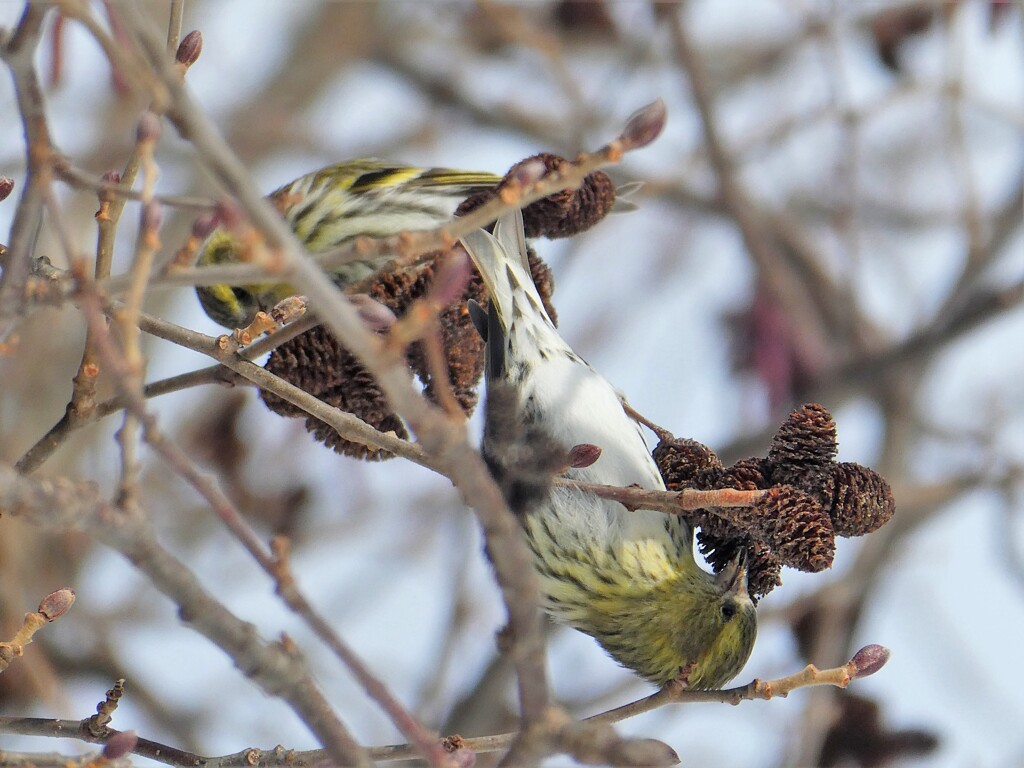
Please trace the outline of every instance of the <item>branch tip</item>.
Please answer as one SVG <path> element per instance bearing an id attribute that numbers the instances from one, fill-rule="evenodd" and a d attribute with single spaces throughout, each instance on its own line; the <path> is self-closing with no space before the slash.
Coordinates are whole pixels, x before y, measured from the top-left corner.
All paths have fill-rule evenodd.
<path id="1" fill-rule="evenodd" d="M 359 316 L 368 327 L 375 331 L 384 331 L 394 325 L 397 320 L 395 312 L 389 307 L 367 294 L 352 294 L 348 298 L 356 308 Z"/>
<path id="2" fill-rule="evenodd" d="M 217 227 L 219 222 L 219 218 L 217 213 L 202 214 L 194 220 L 191 232 L 194 237 L 200 240 L 205 240 Z"/>
<path id="3" fill-rule="evenodd" d="M 525 187 L 541 180 L 547 174 L 547 167 L 543 160 L 537 157 L 535 157 L 519 163 L 513 167 L 508 175 L 508 179 L 521 187 Z"/>
<path id="4" fill-rule="evenodd" d="M 860 649 L 852 658 L 850 662 L 852 678 L 861 678 L 869 676 L 879 671 L 889 660 L 891 653 L 889 649 L 877 644 L 871 644 Z"/>
<path id="5" fill-rule="evenodd" d="M 214 216 L 215 221 L 230 231 L 237 231 L 242 225 L 246 221 L 246 217 L 238 203 L 230 198 L 223 198 L 218 200 L 215 207 Z"/>
<path id="6" fill-rule="evenodd" d="M 136 134 L 136 138 L 139 143 L 154 143 L 159 139 L 161 132 L 161 124 L 160 119 L 154 111 L 146 110 L 141 115 L 137 125 Z"/>
<path id="7" fill-rule="evenodd" d="M 600 457 L 602 453 L 602 449 L 598 446 L 587 443 L 575 445 L 569 452 L 569 468 L 585 468 L 594 464 Z"/>
<path id="8" fill-rule="evenodd" d="M 160 229 L 163 214 L 161 204 L 157 201 L 153 200 L 149 200 L 142 206 L 141 221 L 142 228 L 148 232 L 156 232 Z"/>
<path id="9" fill-rule="evenodd" d="M 177 63 L 184 65 L 187 68 L 195 64 L 202 52 L 203 42 L 202 33 L 198 30 L 193 30 L 186 35 L 181 41 L 177 49 L 175 58 Z"/>
<path id="10" fill-rule="evenodd" d="M 663 99 L 660 98 L 634 112 L 628 119 L 620 137 L 625 149 L 635 149 L 645 147 L 657 139 L 664 129 L 667 119 L 667 108 Z"/>
<path id="11" fill-rule="evenodd" d="M 57 590 L 44 597 L 40 603 L 38 609 L 38 613 L 42 615 L 48 622 L 52 622 L 64 615 L 71 607 L 75 601 L 76 594 L 73 589 L 65 587 Z"/>
<path id="12" fill-rule="evenodd" d="M 455 301 L 461 298 L 473 273 L 470 258 L 464 248 L 459 248 L 437 260 L 433 280 L 430 290 L 430 298 L 440 307 L 446 307 Z"/>

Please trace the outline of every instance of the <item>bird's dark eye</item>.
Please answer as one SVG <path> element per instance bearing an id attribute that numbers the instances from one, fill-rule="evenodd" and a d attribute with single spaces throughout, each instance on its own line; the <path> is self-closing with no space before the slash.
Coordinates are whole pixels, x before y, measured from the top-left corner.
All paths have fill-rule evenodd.
<path id="1" fill-rule="evenodd" d="M 728 622 L 737 614 L 738 608 L 735 602 L 731 601 L 727 601 L 721 605 L 721 614 L 724 621 Z"/>
<path id="2" fill-rule="evenodd" d="M 232 287 L 231 290 L 239 304 L 246 308 L 253 307 L 257 307 L 258 303 L 254 294 L 250 291 L 244 288 L 238 287 Z"/>
<path id="3" fill-rule="evenodd" d="M 221 325 L 230 328 L 241 328 L 247 326 L 253 320 L 256 313 L 260 308 L 257 298 L 252 292 L 244 288 L 234 287 L 226 285 L 203 286 L 196 289 L 201 305 L 209 317 Z"/>
<path id="4" fill-rule="evenodd" d="M 237 287 L 232 287 L 231 291 L 234 297 L 235 302 L 231 308 L 233 316 L 233 326 L 241 328 L 250 324 L 255 318 L 256 313 L 262 309 L 261 304 L 256 294 L 245 288 Z"/>

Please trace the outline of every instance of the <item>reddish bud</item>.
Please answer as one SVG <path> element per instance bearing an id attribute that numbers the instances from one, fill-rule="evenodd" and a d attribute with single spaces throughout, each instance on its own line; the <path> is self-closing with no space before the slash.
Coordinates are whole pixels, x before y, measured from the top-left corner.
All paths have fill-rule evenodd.
<path id="1" fill-rule="evenodd" d="M 14 188 L 14 180 L 5 176 L 0 176 L 0 201 L 4 200 L 10 195 Z"/>
<path id="2" fill-rule="evenodd" d="M 138 741 L 138 735 L 133 731 L 124 731 L 115 733 L 107 740 L 102 753 L 104 758 L 111 760 L 119 759 L 131 753 L 137 745 Z"/>
<path id="3" fill-rule="evenodd" d="M 573 446 L 569 453 L 569 464 L 570 468 L 585 468 L 594 464 L 602 454 L 602 449 L 596 445 L 584 443 Z"/>
<path id="4" fill-rule="evenodd" d="M 667 744 L 657 739 L 639 738 L 635 739 L 624 739 L 611 745 L 611 750 L 608 754 L 614 757 L 607 761 L 613 764 L 635 766 L 676 766 L 681 762 L 677 753 Z"/>
<path id="5" fill-rule="evenodd" d="M 384 331 L 396 322 L 396 316 L 390 308 L 365 294 L 353 294 L 348 297 L 351 302 L 357 309 L 359 316 L 373 331 Z"/>
<path id="6" fill-rule="evenodd" d="M 76 594 L 74 590 L 70 588 L 62 588 L 51 593 L 42 599 L 38 608 L 38 613 L 42 615 L 46 620 L 51 622 L 60 617 L 70 609 L 75 600 Z"/>
<path id="7" fill-rule="evenodd" d="M 235 201 L 231 199 L 223 199 L 217 202 L 214 216 L 215 215 L 222 226 L 233 231 L 238 231 L 246 219 L 242 211 Z"/>
<path id="8" fill-rule="evenodd" d="M 101 178 L 105 185 L 116 185 L 121 183 L 121 176 L 119 172 L 115 170 L 109 170 L 103 174 Z M 110 189 L 105 187 L 98 191 L 98 198 L 102 204 L 108 204 L 113 198 L 113 194 Z M 109 220 L 106 208 L 101 208 L 96 215 L 98 219 L 102 219 Z"/>
<path id="9" fill-rule="evenodd" d="M 143 205 L 141 213 L 141 225 L 143 229 L 150 232 L 154 232 L 158 231 L 162 223 L 162 207 L 160 203 L 154 200 L 150 200 Z"/>
<path id="10" fill-rule="evenodd" d="M 200 240 L 205 240 L 217 227 L 219 223 L 219 217 L 217 213 L 204 214 L 196 218 L 192 226 L 192 235 Z"/>
<path id="11" fill-rule="evenodd" d="M 161 126 L 160 119 L 154 112 L 147 110 L 141 116 L 137 125 L 136 139 L 139 143 L 154 142 L 160 137 L 161 131 Z"/>
<path id="12" fill-rule="evenodd" d="M 519 185 L 524 186 L 537 182 L 547 174 L 547 168 L 543 159 L 538 157 L 534 157 L 520 163 L 515 166 L 510 173 L 509 178 Z"/>
<path id="13" fill-rule="evenodd" d="M 447 306 L 462 297 L 472 273 L 470 258 L 464 248 L 460 247 L 454 248 L 450 255 L 440 258 L 435 264 L 436 269 L 430 291 L 431 298 L 441 306 Z"/>
<path id="14" fill-rule="evenodd" d="M 862 647 L 853 657 L 850 663 L 853 667 L 852 678 L 858 678 L 866 677 L 879 671 L 887 662 L 891 655 L 888 648 L 875 644 Z"/>
<path id="15" fill-rule="evenodd" d="M 619 139 L 625 144 L 627 149 L 641 148 L 653 142 L 661 133 L 665 126 L 667 118 L 667 110 L 664 100 L 659 99 L 633 113 L 627 121 L 626 125 Z"/>
<path id="16" fill-rule="evenodd" d="M 198 59 L 202 52 L 203 40 L 201 32 L 197 30 L 193 30 L 186 35 L 180 42 L 175 57 L 177 62 L 187 67 L 191 67 Z"/>

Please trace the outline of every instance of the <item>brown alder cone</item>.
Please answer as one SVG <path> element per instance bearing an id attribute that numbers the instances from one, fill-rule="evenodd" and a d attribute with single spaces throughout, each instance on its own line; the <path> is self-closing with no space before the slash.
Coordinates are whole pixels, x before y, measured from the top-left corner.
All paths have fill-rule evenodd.
<path id="1" fill-rule="evenodd" d="M 895 512 L 895 502 L 889 484 L 875 471 L 855 463 L 842 462 L 832 466 L 819 492 L 821 502 L 828 511 L 837 534 L 846 537 L 860 536 L 874 531 L 890 520 Z"/>
<path id="2" fill-rule="evenodd" d="M 763 525 L 759 509 L 729 510 L 736 520 L 726 519 L 715 514 L 710 510 L 702 510 L 701 518 L 693 522 L 701 527 L 696 539 L 702 554 L 717 572 L 746 547 L 748 560 L 748 588 L 752 598 L 759 599 L 781 584 L 782 560 L 769 544 L 762 530 Z M 735 488 L 741 490 L 759 490 L 767 487 L 761 459 L 751 458 L 740 461 L 728 468 L 708 468 L 696 476 L 694 487 L 705 489 Z"/>
<path id="3" fill-rule="evenodd" d="M 770 547 L 782 564 L 809 572 L 817 572 L 832 566 L 835 549 L 835 536 L 829 516 L 811 496 L 789 485 L 777 485 L 769 489 L 767 494 L 757 503 L 755 509 L 762 524 L 761 529 Z"/>
<path id="4" fill-rule="evenodd" d="M 271 353 L 266 369 L 331 405 L 353 414 L 377 429 L 406 439 L 409 433 L 399 417 L 392 412 L 374 378 L 356 358 L 326 331 L 319 327 L 290 340 Z M 478 385 L 483 373 L 483 344 L 470 319 L 466 304 L 469 298 L 486 305 L 486 290 L 475 274 L 462 296 L 442 311 L 438 318 L 443 351 L 453 395 L 469 416 L 478 402 Z M 523 213 L 528 236 L 566 237 L 591 227 L 608 213 L 615 201 L 615 186 L 603 171 L 589 175 L 579 190 L 564 190 L 527 206 Z M 392 310 L 400 318 L 416 299 L 423 297 L 429 289 L 434 272 L 431 262 L 375 275 L 367 291 L 370 297 Z M 320 441 L 342 454 L 369 460 L 389 459 L 392 455 L 340 437 L 329 425 L 313 417 L 306 417 L 306 428 Z M 486 202 L 514 178 L 523 164 L 541 160 L 547 172 L 565 170 L 570 162 L 552 154 L 542 154 L 515 164 L 496 190 L 472 196 L 458 208 L 461 215 Z M 550 318 L 557 323 L 557 314 L 550 300 L 555 286 L 550 269 L 531 249 L 529 256 L 532 275 Z M 409 366 L 423 384 L 426 395 L 436 401 L 437 385 L 432 379 L 422 342 L 411 344 L 408 354 Z M 260 393 L 268 408 L 284 416 L 301 416 L 304 412 L 269 392 Z"/>
<path id="5" fill-rule="evenodd" d="M 771 479 L 775 482 L 785 482 L 797 485 L 805 485 L 823 475 L 829 466 L 834 463 L 838 449 L 835 422 L 827 409 L 817 404 L 806 404 L 792 412 L 773 437 L 768 452 L 767 461 L 771 468 Z"/>
<path id="6" fill-rule="evenodd" d="M 671 490 L 678 490 L 693 482 L 699 473 L 706 470 L 720 470 L 722 466 L 720 459 L 711 449 L 698 441 L 686 438 L 661 439 L 651 454 L 661 474 L 667 488 Z"/>
<path id="7" fill-rule="evenodd" d="M 602 171 L 594 171 L 585 178 L 579 189 L 568 189 L 560 191 L 529 204 L 522 210 L 525 236 L 529 238 L 544 237 L 550 239 L 569 237 L 586 231 L 603 219 L 612 209 L 616 201 L 616 187 L 610 177 Z M 509 185 L 513 183 L 519 169 L 535 161 L 543 163 L 546 174 L 568 170 L 571 166 L 571 161 L 551 153 L 540 153 L 515 164 L 496 188 L 479 192 L 464 201 L 457 210 L 456 215 L 464 215 L 497 196 Z"/>
<path id="8" fill-rule="evenodd" d="M 769 491 L 753 508 L 701 509 L 684 515 L 698 529 L 697 540 L 700 551 L 717 572 L 745 548 L 748 555 L 748 579 L 751 596 L 757 600 L 779 584 L 782 564 L 813 573 L 832 566 L 836 535 L 849 536 L 862 535 L 880 527 L 892 517 L 895 506 L 889 484 L 874 471 L 853 463 L 836 463 L 837 444 L 835 423 L 829 411 L 819 404 L 807 404 L 793 411 L 774 436 L 766 458 L 749 458 L 725 468 L 712 450 L 699 442 L 683 438 L 663 438 L 652 454 L 668 489 L 713 489 L 764 490 Z"/>

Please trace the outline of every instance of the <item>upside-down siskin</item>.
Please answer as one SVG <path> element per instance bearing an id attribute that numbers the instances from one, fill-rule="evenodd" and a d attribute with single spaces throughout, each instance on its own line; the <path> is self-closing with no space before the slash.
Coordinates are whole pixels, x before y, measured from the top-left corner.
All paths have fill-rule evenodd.
<path id="1" fill-rule="evenodd" d="M 556 331 L 530 278 L 521 218 L 518 213 L 500 219 L 492 235 L 479 229 L 463 240 L 492 297 L 485 317 L 479 307 L 475 319 L 486 340 L 488 409 L 482 451 L 513 510 L 519 513 L 540 581 L 545 609 L 555 619 L 594 637 L 615 660 L 656 684 L 679 678 L 695 689 L 719 688 L 738 674 L 748 658 L 756 637 L 756 612 L 747 590 L 745 558 L 743 554 L 714 577 L 693 559 L 693 529 L 680 518 L 649 510 L 634 510 L 575 488 L 539 483 L 541 474 L 526 467 L 545 451 L 544 440 L 560 447 L 563 459 L 572 446 L 596 446 L 601 452 L 593 464 L 568 468 L 564 476 L 582 482 L 663 490 L 665 486 L 636 422 L 625 413 L 621 399 L 609 382 L 576 354 Z"/>

